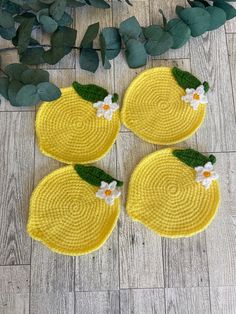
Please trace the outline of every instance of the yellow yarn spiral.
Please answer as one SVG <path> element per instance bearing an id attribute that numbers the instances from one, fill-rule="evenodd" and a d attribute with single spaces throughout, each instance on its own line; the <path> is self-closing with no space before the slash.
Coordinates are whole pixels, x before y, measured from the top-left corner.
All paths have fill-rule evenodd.
<path id="1" fill-rule="evenodd" d="M 81 179 L 71 165 L 61 168 L 51 173 L 41 181 L 33 193 L 31 198 L 29 216 L 27 230 L 31 237 L 41 242 L 54 251 L 66 255 L 81 255 L 89 253 L 101 247 L 109 237 L 116 224 L 120 211 L 120 200 L 117 198 L 112 206 L 107 205 L 105 201 L 96 197 L 97 187 L 89 184 L 85 181 Z"/>
<path id="2" fill-rule="evenodd" d="M 132 175 L 129 185 L 128 198 L 126 207 L 130 217 L 138 221 L 162 236 L 171 238 L 191 236 L 205 229 L 210 223 L 216 214 L 220 198 L 219 186 L 217 181 L 213 181 L 209 189 L 205 189 L 201 184 L 195 181 L 196 175 L 195 169 L 191 168 L 175 157 L 172 153 L 173 149 L 162 149 L 144 158 L 135 169 Z"/>
<path id="3" fill-rule="evenodd" d="M 181 100 L 181 97 L 185 95 L 185 90 L 179 86 L 172 74 L 172 69 L 165 67 L 159 67 L 144 71 L 140 75 L 135 78 L 128 88 L 124 97 L 121 118 L 126 127 L 128 128 L 145 141 L 156 144 L 167 145 L 183 141 L 192 135 L 199 128 L 203 121 L 205 116 L 205 105 L 200 105 L 198 110 L 194 110 L 190 105 Z"/>
<path id="4" fill-rule="evenodd" d="M 74 164 L 78 163 L 82 164 L 94 162 L 104 157 L 111 148 L 115 141 L 120 128 L 120 115 L 118 110 L 114 113 L 111 122 L 101 117 L 97 117 L 96 110 L 91 103 L 81 98 L 73 88 L 62 88 L 62 96 L 58 99 L 52 102 L 44 102 L 40 108 L 36 118 L 36 132 L 40 149 L 43 154 L 68 164 Z"/>

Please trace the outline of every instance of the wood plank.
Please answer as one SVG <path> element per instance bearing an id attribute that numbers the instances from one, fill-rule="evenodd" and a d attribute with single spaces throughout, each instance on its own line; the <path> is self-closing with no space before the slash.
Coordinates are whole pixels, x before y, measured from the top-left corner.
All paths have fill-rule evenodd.
<path id="1" fill-rule="evenodd" d="M 0 153 L 1 157 L 0 162 L 0 168 L 4 170 L 0 174 L 0 220 L 1 224 L 0 233 L 0 265 L 29 264 L 30 260 L 30 250 L 31 242 L 25 231 L 30 194 L 33 188 L 34 162 L 34 113 L 27 112 L 23 113 L 12 113 L 2 112 L 0 115 Z"/>
<path id="2" fill-rule="evenodd" d="M 233 314 L 235 313 L 236 303 L 236 289 L 235 285 L 230 287 L 211 287 L 210 290 L 212 312 L 212 314 Z"/>
<path id="3" fill-rule="evenodd" d="M 225 27 L 226 34 L 227 33 L 236 33 L 236 19 L 234 18 L 226 22 Z M 234 7 L 236 8 L 236 4 L 231 2 L 230 4 Z"/>
<path id="4" fill-rule="evenodd" d="M 150 18 L 152 22 L 152 24 L 157 24 L 161 26 L 163 25 L 163 20 L 161 14 L 159 13 L 159 9 L 162 9 L 164 14 L 168 20 L 172 19 L 176 17 L 175 11 L 176 5 L 184 6 L 185 8 L 186 4 L 186 0 L 179 0 L 178 3 L 174 0 L 170 0 L 168 1 L 151 1 L 150 4 Z M 155 59 L 170 59 L 185 58 L 189 58 L 190 56 L 189 43 L 188 41 L 184 46 L 178 49 L 171 49 L 169 50 L 165 53 L 159 56 L 152 58 Z"/>
<path id="5" fill-rule="evenodd" d="M 226 35 L 227 41 L 227 45 L 228 51 L 229 61 L 231 76 L 232 87 L 233 91 L 234 98 L 234 102 L 235 104 L 236 94 L 236 34 L 228 34 Z M 235 109 L 234 107 L 234 112 L 232 112 L 235 116 Z"/>
<path id="6" fill-rule="evenodd" d="M 210 314 L 211 312 L 210 306 L 209 289 L 208 287 L 203 287 L 201 288 L 171 288 L 165 289 L 166 305 L 166 313 L 171 314 Z"/>
<path id="7" fill-rule="evenodd" d="M 29 296 L 30 270 L 30 266 L 23 265 L 21 266 L 0 266 L 0 279 L 1 277 L 0 286 L 0 314 L 25 314 L 29 313 Z"/>
<path id="8" fill-rule="evenodd" d="M 76 314 L 119 314 L 119 292 L 117 291 L 101 291 L 99 292 L 77 292 L 76 295 L 76 303 L 75 310 Z"/>
<path id="9" fill-rule="evenodd" d="M 40 294 L 36 293 L 31 294 L 30 303 L 30 313 L 33 314 L 78 314 L 74 312 L 74 293 L 66 293 L 59 291 L 61 292 L 53 293 L 44 293 Z"/>
<path id="10" fill-rule="evenodd" d="M 121 314 L 155 314 L 153 313 L 164 314 L 165 311 L 164 289 L 131 289 L 127 290 L 120 290 L 120 300 Z"/>
<path id="11" fill-rule="evenodd" d="M 199 77 L 202 81 L 208 81 L 211 88 L 210 92 L 208 93 L 209 103 L 207 107 L 207 113 L 204 125 L 198 130 L 197 138 L 199 145 L 198 149 L 201 151 L 209 151 L 213 152 L 220 151 L 228 151 L 236 149 L 236 143 L 234 139 L 236 135 L 235 119 L 234 114 L 234 106 L 228 56 L 224 27 L 216 31 L 210 32 L 201 37 L 195 38 L 190 41 L 191 62 L 191 67 L 194 74 Z"/>
<path id="12" fill-rule="evenodd" d="M 164 287 L 163 276 L 162 257 L 161 238 L 146 228 L 141 224 L 130 219 L 124 210 L 121 215 L 119 229 L 120 270 L 120 288 L 129 288 Z M 128 184 L 130 176 L 135 167 L 142 158 L 156 149 L 154 145 L 147 144 L 137 138 L 134 134 L 128 133 L 120 133 L 117 143 L 118 170 L 124 182 L 123 195 L 123 205 L 126 201 L 126 196 L 128 188 Z"/>
<path id="13" fill-rule="evenodd" d="M 236 225 L 236 210 L 235 206 L 236 198 L 236 176 L 235 172 L 236 162 L 236 153 L 219 153 L 221 154 L 216 154 L 217 162 L 215 167 L 220 176 L 221 193 L 222 197 L 220 207 L 215 219 L 206 231 L 208 259 L 209 263 L 209 273 L 211 286 L 215 287 L 229 285 L 236 285 L 236 266 L 235 262 L 236 258 L 236 239 L 235 235 Z"/>
<path id="14" fill-rule="evenodd" d="M 98 250 L 90 254 L 82 256 L 76 258 L 76 266 L 75 289 L 77 291 L 111 290 L 119 289 L 119 281 L 118 238 L 118 231 L 116 227 L 112 234 L 106 243 Z M 116 146 L 114 145 L 110 152 L 100 161 L 96 163 L 97 166 L 104 170 L 108 173 L 117 178 L 116 167 Z"/>

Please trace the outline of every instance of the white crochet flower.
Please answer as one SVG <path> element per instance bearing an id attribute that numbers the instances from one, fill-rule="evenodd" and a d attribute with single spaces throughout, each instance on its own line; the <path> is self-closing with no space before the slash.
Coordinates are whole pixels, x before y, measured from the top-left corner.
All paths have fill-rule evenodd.
<path id="1" fill-rule="evenodd" d="M 118 104 L 114 102 L 113 104 L 112 99 L 113 95 L 107 95 L 103 101 L 99 101 L 93 104 L 93 107 L 97 109 L 97 116 L 99 117 L 103 117 L 108 120 L 111 120 L 112 118 L 113 113 L 117 110 L 118 110 L 119 106 Z"/>
<path id="2" fill-rule="evenodd" d="M 207 190 L 209 188 L 213 180 L 219 179 L 217 178 L 219 177 L 218 175 L 214 170 L 213 166 L 211 162 L 207 162 L 204 166 L 204 167 L 201 166 L 195 167 L 196 173 L 196 182 L 200 182 Z"/>
<path id="3" fill-rule="evenodd" d="M 208 104 L 208 99 L 206 95 L 205 94 L 204 86 L 202 85 L 200 85 L 196 90 L 187 88 L 186 91 L 186 95 L 184 96 L 182 96 L 182 100 L 190 104 L 194 110 L 197 110 L 199 105 L 202 104 Z"/>
<path id="4" fill-rule="evenodd" d="M 121 193 L 116 189 L 117 183 L 116 181 L 113 181 L 109 184 L 103 181 L 102 180 L 100 188 L 96 193 L 96 197 L 101 198 L 99 199 L 104 199 L 105 201 L 108 205 L 112 205 L 114 204 L 114 200 L 119 197 Z"/>

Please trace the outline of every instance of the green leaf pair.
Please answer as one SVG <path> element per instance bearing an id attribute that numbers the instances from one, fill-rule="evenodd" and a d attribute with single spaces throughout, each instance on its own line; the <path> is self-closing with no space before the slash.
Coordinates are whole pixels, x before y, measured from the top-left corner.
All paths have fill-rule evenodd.
<path id="1" fill-rule="evenodd" d="M 205 92 L 206 94 L 209 90 L 209 85 L 207 82 L 201 83 L 201 81 L 190 73 L 186 71 L 183 71 L 176 67 L 173 67 L 172 69 L 172 73 L 178 84 L 184 89 L 191 88 L 196 89 L 201 85 L 205 86 L 204 87 Z"/>
<path id="2" fill-rule="evenodd" d="M 74 168 L 78 175 L 84 180 L 90 184 L 95 186 L 100 187 L 102 181 L 103 181 L 107 183 L 112 183 L 110 182 L 115 181 L 117 182 L 117 186 L 120 187 L 123 185 L 123 182 L 116 179 L 115 179 L 108 174 L 102 170 L 96 167 L 92 166 L 75 165 Z"/>
<path id="3" fill-rule="evenodd" d="M 7 77 L 0 77 L 0 94 L 10 101 L 12 106 L 32 106 L 38 104 L 42 100 L 47 101 L 51 101 L 59 98 L 61 94 L 60 89 L 53 84 L 49 82 L 49 73 L 46 71 L 38 69 L 30 69 L 25 65 L 16 63 L 6 66 L 5 71 Z"/>
<path id="4" fill-rule="evenodd" d="M 105 69 L 110 69 L 111 65 L 109 61 L 117 57 L 120 52 L 121 48 L 121 39 L 118 28 L 113 27 L 106 27 L 108 28 L 104 28 L 100 34 L 100 43 L 101 51 L 102 63 Z"/>
<path id="5" fill-rule="evenodd" d="M 84 100 L 94 103 L 98 101 L 103 101 L 108 94 L 109 94 L 107 90 L 101 87 L 94 84 L 83 85 L 75 81 L 72 85 L 75 90 Z M 116 94 L 113 95 L 112 102 L 117 102 L 119 97 L 118 94 L 114 93 Z"/>
<path id="6" fill-rule="evenodd" d="M 211 162 L 213 165 L 216 161 L 216 159 L 214 155 L 211 155 L 208 157 L 202 154 L 197 151 L 190 148 L 188 149 L 177 149 L 173 151 L 173 155 L 179 159 L 181 161 L 192 168 L 194 168 L 200 166 L 204 166 L 207 162 Z"/>

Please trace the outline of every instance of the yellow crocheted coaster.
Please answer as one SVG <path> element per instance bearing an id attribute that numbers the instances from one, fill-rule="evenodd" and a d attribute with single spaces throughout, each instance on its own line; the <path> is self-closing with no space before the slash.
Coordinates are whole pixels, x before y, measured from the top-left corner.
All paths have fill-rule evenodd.
<path id="1" fill-rule="evenodd" d="M 165 145 L 173 144 L 184 140 L 191 136 L 200 126 L 204 120 L 206 108 L 207 99 L 205 94 L 208 90 L 209 86 L 205 81 L 202 85 L 200 81 L 189 73 L 175 68 L 160 67 L 150 69 L 143 72 L 134 79 L 126 91 L 123 101 L 121 119 L 125 126 L 145 141 L 156 144 Z"/>
<path id="2" fill-rule="evenodd" d="M 88 167 L 80 165 L 74 166 L 70 165 L 61 168 L 51 173 L 41 181 L 34 191 L 31 198 L 29 216 L 27 230 L 30 236 L 34 239 L 40 241 L 53 251 L 67 255 L 81 255 L 89 253 L 101 247 L 109 237 L 116 224 L 120 211 L 120 202 L 119 198 L 120 194 L 116 186 L 122 186 L 122 182 L 118 181 L 107 175 L 101 170 L 92 166 Z M 102 182 L 102 177 L 107 180 Z"/>
<path id="3" fill-rule="evenodd" d="M 76 90 L 72 87 L 64 88 L 61 90 L 62 96 L 58 99 L 52 102 L 44 102 L 39 109 L 36 119 L 36 132 L 40 149 L 43 154 L 68 164 L 74 164 L 78 163 L 82 164 L 94 162 L 102 158 L 110 150 L 116 139 L 120 128 L 120 116 L 117 103 L 111 102 L 112 95 L 107 96 L 103 94 L 94 95 L 94 91 L 90 92 L 90 85 L 84 86 L 77 84 L 83 88 L 80 96 Z"/>
<path id="4" fill-rule="evenodd" d="M 191 149 L 182 150 L 172 149 L 163 149 L 144 158 L 135 169 L 130 181 L 129 186 L 127 205 L 127 211 L 130 217 L 146 226 L 161 236 L 173 238 L 182 237 L 189 237 L 205 229 L 210 223 L 216 214 L 220 198 L 219 186 L 217 180 L 218 176 L 212 167 L 215 160 L 214 156 L 207 157 Z"/>

